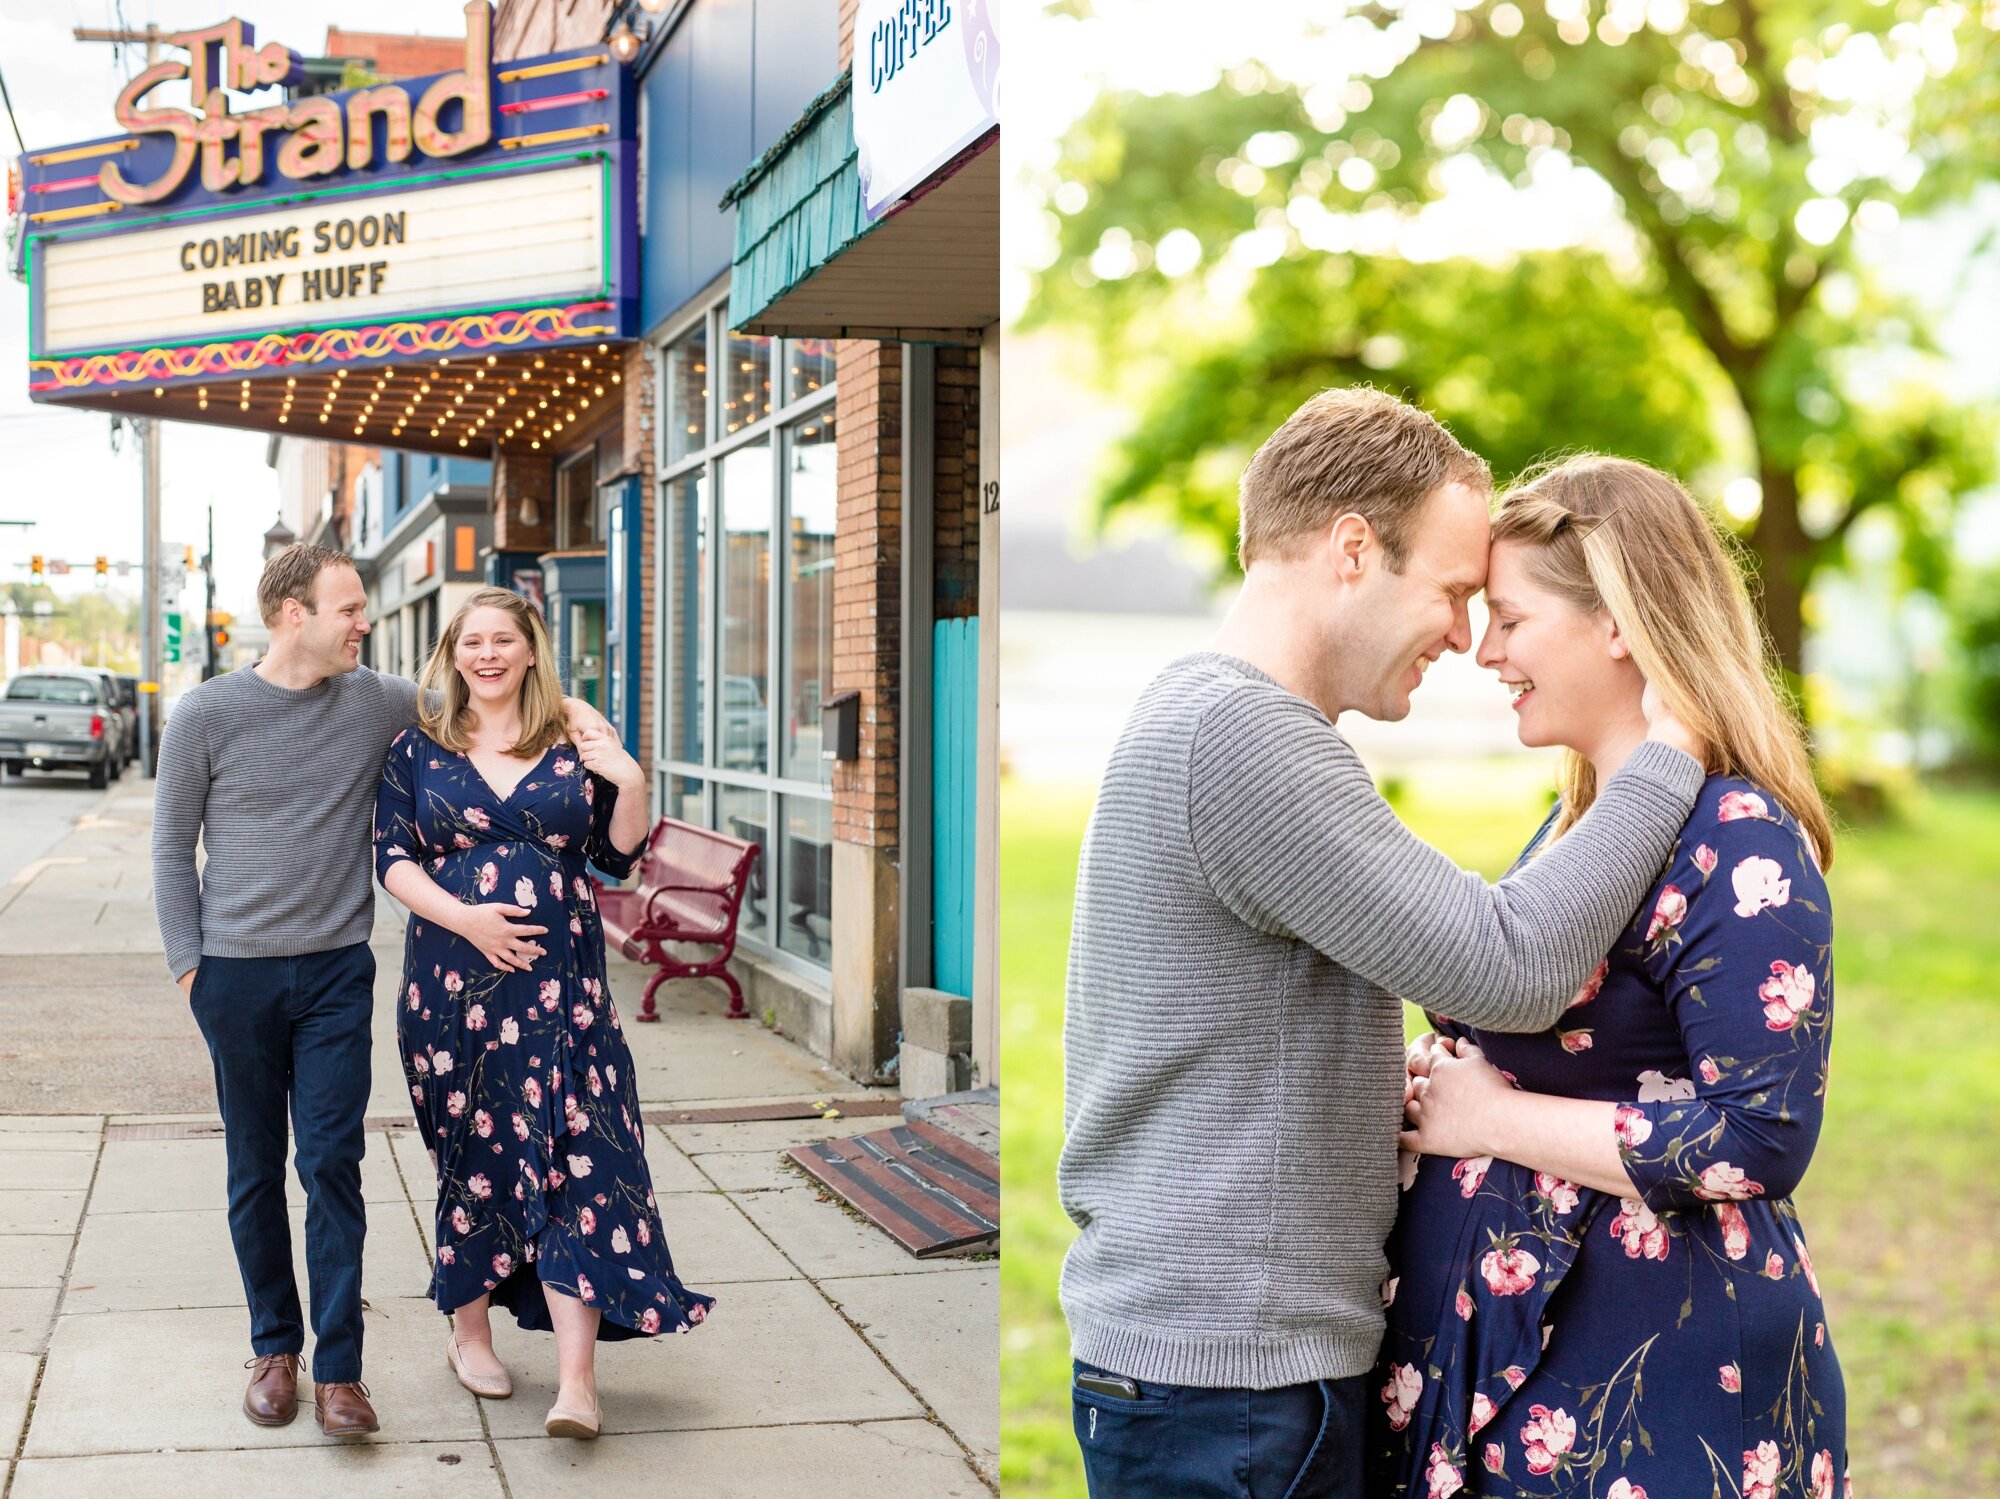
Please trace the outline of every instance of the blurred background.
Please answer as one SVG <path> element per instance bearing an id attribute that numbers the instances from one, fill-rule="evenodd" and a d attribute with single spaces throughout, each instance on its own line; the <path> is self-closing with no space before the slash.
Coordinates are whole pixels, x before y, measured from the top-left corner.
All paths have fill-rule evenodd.
<path id="1" fill-rule="evenodd" d="M 1127 710 L 1153 672 L 1206 640 L 1232 591 L 1236 479 L 1256 444 L 1317 389 L 1369 382 L 1428 407 L 1507 478 L 1546 453 L 1583 447 L 1638 458 L 1680 473 L 1738 542 L 1779 664 L 1803 709 L 1843 834 L 1835 885 L 1839 1019 L 1826 1131 L 1800 1197 L 1848 1382 L 1852 1475 L 1862 1496 L 2000 1493 L 2000 1190 L 1990 1164 L 2000 1106 L 1991 924 L 2000 893 L 2000 7 L 1914 0 L 1517 0 L 1351 5 L 1285 0 L 1064 0 L 1023 15 L 1013 72 L 1004 250 L 1010 362 L 1003 590 L 1003 1043 L 1007 1053 L 1002 1479 L 1008 1495 L 1081 1495 L 1056 1276 L 1072 1231 L 1053 1189 L 1062 1132 L 1062 983 L 1077 851 L 1097 777 Z M 1517 746 L 1504 692 L 1466 658 L 1446 658 L 1402 725 L 1341 721 L 1407 822 L 1462 863 L 1497 875 L 1538 823 L 1553 791 L 1553 757 Z"/>

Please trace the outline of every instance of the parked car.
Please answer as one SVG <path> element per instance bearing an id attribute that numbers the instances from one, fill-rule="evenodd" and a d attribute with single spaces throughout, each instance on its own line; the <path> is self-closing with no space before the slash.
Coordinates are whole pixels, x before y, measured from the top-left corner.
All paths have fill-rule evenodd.
<path id="1" fill-rule="evenodd" d="M 118 701 L 127 714 L 125 764 L 137 763 L 140 752 L 140 739 L 138 731 L 138 716 L 142 708 L 137 676 L 117 675 L 114 679 L 118 685 L 120 696 Z"/>
<path id="2" fill-rule="evenodd" d="M 0 701 L 0 772 L 17 777 L 28 768 L 85 771 L 93 788 L 102 789 L 119 771 L 122 756 L 121 725 L 114 687 L 107 674 L 94 669 L 40 669 L 20 673 L 10 680 Z"/>

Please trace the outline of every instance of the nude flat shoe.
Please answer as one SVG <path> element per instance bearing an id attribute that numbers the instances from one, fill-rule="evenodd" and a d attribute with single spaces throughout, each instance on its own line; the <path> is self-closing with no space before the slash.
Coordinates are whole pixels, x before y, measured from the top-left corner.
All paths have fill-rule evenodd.
<path id="1" fill-rule="evenodd" d="M 454 1330 L 448 1334 L 446 1353 L 447 1361 L 461 1385 L 476 1396 L 487 1399 L 506 1399 L 513 1391 L 510 1375 L 503 1369 L 498 1375 L 474 1375 L 466 1370 L 460 1359 Z"/>
<path id="2" fill-rule="evenodd" d="M 545 1433 L 551 1437 L 566 1437 L 580 1439 L 595 1439 L 600 1435 L 602 1415 L 601 1404 L 587 1412 L 563 1407 L 559 1405 L 552 1406 L 545 1419 Z"/>

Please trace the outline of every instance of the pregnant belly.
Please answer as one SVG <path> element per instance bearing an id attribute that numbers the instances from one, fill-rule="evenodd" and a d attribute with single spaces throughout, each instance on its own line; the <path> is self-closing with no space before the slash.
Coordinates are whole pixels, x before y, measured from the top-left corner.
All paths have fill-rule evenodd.
<path id="1" fill-rule="evenodd" d="M 532 908 L 564 899 L 560 862 L 530 844 L 507 844 L 451 850 L 425 866 L 436 884 L 461 900 L 503 902 Z"/>

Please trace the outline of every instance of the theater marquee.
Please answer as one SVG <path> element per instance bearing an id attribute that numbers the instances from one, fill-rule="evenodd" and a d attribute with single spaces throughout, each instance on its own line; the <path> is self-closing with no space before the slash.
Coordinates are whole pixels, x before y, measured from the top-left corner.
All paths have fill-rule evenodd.
<path id="1" fill-rule="evenodd" d="M 188 56 L 148 68 L 121 91 L 115 111 L 127 134 L 25 157 L 19 245 L 30 290 L 30 390 L 36 399 L 278 430 L 307 422 L 320 435 L 454 451 L 547 441 L 605 377 L 609 342 L 631 338 L 636 312 L 633 110 L 622 67 L 602 48 L 492 64 L 488 5 L 468 4 L 465 66 L 446 75 L 270 103 L 269 90 L 298 76 L 298 58 L 283 46 L 257 47 L 251 27 L 234 20 L 171 38 Z M 185 77 L 193 87 L 194 110 L 152 105 L 155 88 Z M 484 375 L 439 377 L 453 360 Z"/>

